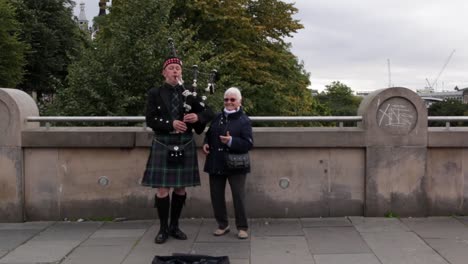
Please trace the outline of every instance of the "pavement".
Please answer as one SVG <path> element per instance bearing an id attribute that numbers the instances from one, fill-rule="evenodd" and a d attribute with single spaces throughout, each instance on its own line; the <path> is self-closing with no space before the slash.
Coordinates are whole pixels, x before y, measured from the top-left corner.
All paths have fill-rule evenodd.
<path id="1" fill-rule="evenodd" d="M 86 264 L 150 264 L 155 255 L 165 256 L 174 253 L 206 254 L 213 256 L 228 256 L 232 264 L 270 264 L 281 263 L 294 264 L 299 263 L 316 264 L 440 264 L 444 263 L 457 264 L 468 264 L 468 217 L 388 218 L 341 217 L 335 218 L 250 219 L 249 239 L 241 240 L 236 237 L 237 232 L 234 228 L 226 236 L 218 237 L 211 235 L 216 226 L 214 219 L 182 219 L 180 227 L 190 237 L 184 241 L 169 239 L 165 244 L 157 245 L 153 241 L 159 225 L 158 221 L 143 220 L 110 222 L 46 222 L 0 223 L 0 264 L 31 264 L 35 263 Z"/>

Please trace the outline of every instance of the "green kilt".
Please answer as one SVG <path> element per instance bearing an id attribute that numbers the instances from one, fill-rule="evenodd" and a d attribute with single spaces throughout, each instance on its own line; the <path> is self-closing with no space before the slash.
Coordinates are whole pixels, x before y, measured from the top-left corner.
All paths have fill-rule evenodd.
<path id="1" fill-rule="evenodd" d="M 180 134 L 158 135 L 154 135 L 151 150 L 142 181 L 142 185 L 158 188 L 163 187 L 181 187 L 196 186 L 200 185 L 200 179 L 198 165 L 196 145 L 192 133 L 188 134 Z M 167 145 L 184 145 L 184 157 L 183 161 L 177 164 L 169 163 L 167 159 L 168 154 Z"/>

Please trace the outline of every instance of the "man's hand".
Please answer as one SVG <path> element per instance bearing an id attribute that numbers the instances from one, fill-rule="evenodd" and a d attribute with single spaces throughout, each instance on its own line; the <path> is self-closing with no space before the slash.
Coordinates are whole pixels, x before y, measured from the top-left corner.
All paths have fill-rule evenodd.
<path id="1" fill-rule="evenodd" d="M 174 120 L 173 123 L 173 128 L 174 128 L 176 133 L 184 133 L 187 129 L 187 125 L 183 122 L 179 120 Z"/>
<path id="2" fill-rule="evenodd" d="M 183 121 L 187 123 L 196 123 L 198 120 L 198 115 L 194 113 L 190 113 L 185 115 L 184 114 L 184 118 Z"/>

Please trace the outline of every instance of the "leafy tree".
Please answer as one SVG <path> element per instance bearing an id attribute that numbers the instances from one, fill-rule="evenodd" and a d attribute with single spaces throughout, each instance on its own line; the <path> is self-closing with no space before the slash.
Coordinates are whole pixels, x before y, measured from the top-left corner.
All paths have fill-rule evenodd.
<path id="1" fill-rule="evenodd" d="M 356 115 L 359 105 L 363 98 L 354 95 L 350 87 L 338 81 L 333 81 L 330 85 L 326 85 L 326 89 L 317 96 L 318 101 L 326 106 L 329 110 L 331 115 L 336 116 L 352 116 Z"/>
<path id="2" fill-rule="evenodd" d="M 428 115 L 431 116 L 464 116 L 468 115 L 468 105 L 464 104 L 461 101 L 453 99 L 448 99 L 441 102 L 437 102 L 432 104 L 428 109 Z M 431 125 L 440 126 L 445 126 L 445 122 L 435 122 Z M 464 122 L 458 122 L 455 126 L 464 124 L 462 123 Z"/>
<path id="3" fill-rule="evenodd" d="M 24 72 L 23 67 L 25 63 L 24 53 L 25 53 L 28 47 L 25 43 L 21 42 L 18 38 L 18 33 L 21 26 L 15 18 L 15 11 L 12 5 L 5 0 L 0 0 L 0 78 L 0 87 L 15 87 L 22 79 Z"/>
<path id="4" fill-rule="evenodd" d="M 25 67 L 26 73 L 22 82 L 17 87 L 29 92 L 36 92 L 39 100 L 45 95 L 51 95 L 61 88 L 65 86 L 65 81 L 68 74 L 68 66 L 79 53 L 81 44 L 81 34 L 77 25 L 72 18 L 72 11 L 75 3 L 71 0 L 8 0 L 14 5 L 17 11 L 16 18 L 22 25 L 22 31 L 19 37 L 23 41 L 27 43 L 31 46 L 31 51 L 26 56 L 27 63 Z"/>
<path id="5" fill-rule="evenodd" d="M 192 40 L 199 42 L 213 43 L 215 51 L 211 55 L 219 62 L 218 66 L 222 77 L 219 83 L 219 87 L 226 88 L 232 86 L 237 86 L 241 88 L 245 99 L 243 104 L 250 115 L 311 115 L 318 114 L 317 105 L 307 88 L 310 84 L 309 77 L 302 65 L 290 51 L 290 46 L 282 39 L 301 29 L 302 25 L 291 17 L 298 11 L 293 5 L 276 0 L 197 0 L 193 1 L 183 0 L 175 0 L 175 5 L 171 12 L 172 20 L 183 18 L 181 23 L 186 27 L 194 27 L 197 31 Z M 220 93 L 212 104 L 221 107 Z"/>
<path id="6" fill-rule="evenodd" d="M 214 108 L 221 107 L 224 90 L 231 86 L 241 87 L 245 99 L 243 104 L 251 115 L 308 115 L 317 114 L 318 104 L 313 99 L 307 87 L 310 83 L 306 72 L 283 39 L 302 27 L 298 21 L 293 20 L 291 16 L 297 11 L 292 5 L 275 0 L 238 0 L 226 1 L 214 0 L 200 1 L 167 0 L 155 1 L 148 0 L 120 1 L 114 0 L 108 16 L 98 22 L 100 30 L 91 48 L 85 51 L 81 60 L 71 67 L 69 79 L 70 87 L 59 94 L 59 99 L 51 111 L 57 114 L 82 115 L 142 115 L 147 90 L 152 86 L 161 82 L 161 61 L 168 55 L 167 38 L 172 37 L 184 62 L 184 75 L 187 83 L 190 76 L 190 65 L 197 64 L 201 71 L 207 72 L 216 67 L 220 73 L 216 93 L 208 98 Z M 205 80 L 199 87 L 206 85 L 206 75 L 201 75 Z"/>
<path id="7" fill-rule="evenodd" d="M 169 14 L 173 1 L 169 0 L 162 0 L 158 1 L 150 0 L 118 1 L 114 0 L 109 15 L 98 21 L 99 31 L 96 38 L 84 52 L 80 60 L 73 64 L 70 68 L 69 82 L 70 86 L 59 93 L 54 105 L 49 109 L 50 113 L 64 115 L 142 115 L 148 89 L 163 82 L 161 65 L 163 61 L 169 54 L 168 37 L 172 37 L 177 46 L 179 55 L 184 59 L 185 65 L 192 65 L 210 50 L 199 43 L 191 43 L 193 31 L 182 28 L 179 21 L 173 21 L 169 19 Z M 209 63 L 199 64 L 200 68 L 209 67 Z"/>

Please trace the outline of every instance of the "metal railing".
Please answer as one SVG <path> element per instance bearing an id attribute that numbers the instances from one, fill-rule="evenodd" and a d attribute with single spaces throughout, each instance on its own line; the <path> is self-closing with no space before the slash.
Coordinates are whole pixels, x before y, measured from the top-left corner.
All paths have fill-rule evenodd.
<path id="1" fill-rule="evenodd" d="M 26 122 L 43 122 L 48 129 L 51 122 L 126 122 L 143 123 L 146 128 L 145 117 L 143 116 L 30 116 L 25 119 Z M 339 127 L 343 127 L 343 122 L 357 122 L 362 120 L 362 116 L 251 116 L 250 119 L 254 122 L 327 122 L 339 122 Z"/>
<path id="2" fill-rule="evenodd" d="M 25 119 L 26 122 L 40 122 L 45 123 L 46 127 L 50 127 L 50 122 L 122 122 L 141 123 L 145 124 L 145 116 L 30 116 Z M 339 127 L 343 127 L 343 122 L 357 122 L 362 121 L 362 116 L 251 116 L 250 119 L 254 122 L 339 122 Z M 468 122 L 468 116 L 429 116 L 427 121 L 438 121 L 445 122 L 445 127 L 450 128 L 450 122 Z"/>

